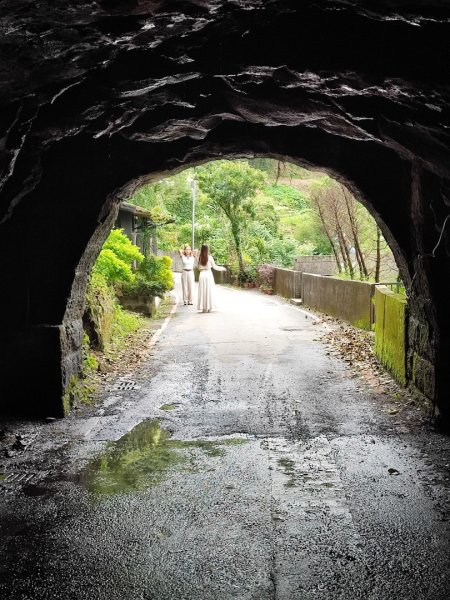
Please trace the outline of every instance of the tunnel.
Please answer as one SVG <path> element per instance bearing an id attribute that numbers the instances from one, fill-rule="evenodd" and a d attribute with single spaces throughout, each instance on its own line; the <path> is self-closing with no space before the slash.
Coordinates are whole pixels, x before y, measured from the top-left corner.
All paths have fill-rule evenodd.
<path id="1" fill-rule="evenodd" d="M 56 1 L 7 0 L 1 3 L 1 109 L 0 266 L 2 286 L 0 320 L 0 412 L 33 416 L 64 416 L 70 412 L 69 382 L 80 374 L 84 296 L 89 272 L 115 219 L 120 201 L 127 199 L 140 184 L 216 158 L 271 157 L 327 172 L 354 192 L 376 219 L 397 260 L 408 298 L 407 372 L 410 389 L 431 405 L 443 426 L 450 421 L 450 319 L 446 292 L 450 262 L 449 58 L 450 8 L 444 0 L 315 1 L 255 0 L 86 0 Z"/>

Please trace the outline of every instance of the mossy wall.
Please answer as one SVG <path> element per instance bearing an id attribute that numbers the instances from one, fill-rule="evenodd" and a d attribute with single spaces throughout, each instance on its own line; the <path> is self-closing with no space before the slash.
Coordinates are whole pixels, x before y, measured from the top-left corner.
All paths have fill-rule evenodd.
<path id="1" fill-rule="evenodd" d="M 406 328 L 407 302 L 405 297 L 401 294 L 395 293 L 382 286 L 377 286 L 375 290 L 374 300 L 375 304 L 375 353 L 380 360 L 392 374 L 399 383 L 406 385 Z"/>
<path id="2" fill-rule="evenodd" d="M 112 289 L 101 275 L 94 273 L 89 282 L 86 295 L 86 309 L 83 318 L 83 325 L 93 347 L 103 351 L 107 349 L 110 343 L 112 334 L 116 307 L 118 303 L 117 299 Z"/>
<path id="3" fill-rule="evenodd" d="M 370 283 L 356 280 L 345 280 L 340 278 L 324 276 L 306 273 L 301 274 L 301 297 L 304 305 L 313 309 L 346 321 L 356 327 L 370 331 L 373 322 L 372 305 L 372 296 L 374 292 L 374 285 Z"/>

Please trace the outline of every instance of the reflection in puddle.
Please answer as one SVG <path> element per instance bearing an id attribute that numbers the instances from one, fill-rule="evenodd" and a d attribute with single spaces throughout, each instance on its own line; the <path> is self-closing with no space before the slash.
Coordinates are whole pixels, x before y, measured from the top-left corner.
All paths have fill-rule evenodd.
<path id="1" fill-rule="evenodd" d="M 168 403 L 170 404 L 165 404 L 159 407 L 160 410 L 167 411 L 175 410 L 179 405 L 179 403 Z"/>
<path id="2" fill-rule="evenodd" d="M 296 487 L 297 485 L 295 474 L 295 464 L 294 460 L 285 458 L 278 459 L 278 463 L 283 469 L 285 473 L 289 478 L 287 482 L 285 483 L 285 487 Z"/>
<path id="3" fill-rule="evenodd" d="M 181 451 L 192 449 L 200 449 L 209 457 L 223 456 L 225 452 L 224 446 L 238 445 L 248 441 L 239 437 L 217 441 L 199 440 L 190 441 L 172 440 L 170 432 L 161 428 L 157 420 L 142 422 L 118 441 L 109 443 L 103 453 L 97 457 L 83 470 L 77 481 L 92 493 L 97 494 L 110 494 L 140 490 L 158 484 L 164 477 L 169 468 L 193 467 L 195 457 L 192 453 Z"/>

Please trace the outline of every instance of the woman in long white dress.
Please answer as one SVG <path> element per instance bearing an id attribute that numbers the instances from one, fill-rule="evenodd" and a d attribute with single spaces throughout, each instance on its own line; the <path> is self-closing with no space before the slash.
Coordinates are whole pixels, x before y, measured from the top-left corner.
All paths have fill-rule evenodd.
<path id="1" fill-rule="evenodd" d="M 209 312 L 216 308 L 215 295 L 215 281 L 212 273 L 212 269 L 219 271 L 226 271 L 226 268 L 215 264 L 213 257 L 209 253 L 209 247 L 206 245 L 202 245 L 199 256 L 198 257 L 197 264 L 199 271 L 198 297 L 197 304 L 197 309 L 203 312 Z"/>

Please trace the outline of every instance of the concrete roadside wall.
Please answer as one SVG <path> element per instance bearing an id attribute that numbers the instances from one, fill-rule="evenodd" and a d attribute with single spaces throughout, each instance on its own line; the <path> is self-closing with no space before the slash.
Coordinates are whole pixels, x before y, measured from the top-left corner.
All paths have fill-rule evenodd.
<path id="1" fill-rule="evenodd" d="M 344 320 L 359 328 L 369 330 L 373 322 L 373 312 L 372 297 L 375 286 L 366 282 L 356 281 L 305 273 L 302 275 L 301 296 L 303 305 L 327 314 Z"/>
<path id="2" fill-rule="evenodd" d="M 123 308 L 130 311 L 137 312 L 150 317 L 154 316 L 162 300 L 158 297 L 148 296 L 137 296 L 119 296 L 119 302 Z"/>
<path id="3" fill-rule="evenodd" d="M 214 280 L 216 284 L 229 284 L 231 281 L 231 273 L 228 267 L 226 267 L 226 271 L 219 271 L 212 269 Z M 199 269 L 196 267 L 194 267 L 194 278 L 197 283 L 199 279 Z"/>
<path id="4" fill-rule="evenodd" d="M 300 298 L 301 292 L 301 280 L 302 274 L 301 272 L 277 267 L 274 270 L 274 293 L 286 298 Z"/>
<path id="5" fill-rule="evenodd" d="M 296 257 L 294 260 L 294 270 L 313 274 L 317 274 L 327 276 L 335 275 L 337 271 L 336 261 L 333 255 L 308 255 Z"/>
<path id="6" fill-rule="evenodd" d="M 374 299 L 375 303 L 376 322 L 375 323 L 375 353 L 384 366 L 388 369 L 397 381 L 403 385 L 406 385 L 406 335 L 407 301 L 405 297 L 401 294 L 395 293 L 384 286 L 376 286 Z"/>

